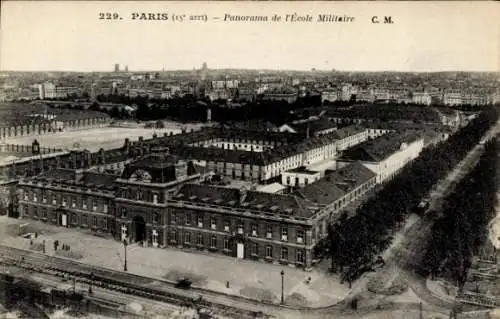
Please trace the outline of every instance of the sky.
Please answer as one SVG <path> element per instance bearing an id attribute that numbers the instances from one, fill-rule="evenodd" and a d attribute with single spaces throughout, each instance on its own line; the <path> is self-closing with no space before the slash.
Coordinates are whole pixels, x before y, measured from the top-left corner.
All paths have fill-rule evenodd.
<path id="1" fill-rule="evenodd" d="M 171 70 L 200 68 L 204 61 L 211 68 L 233 68 L 291 70 L 326 70 L 375 71 L 500 71 L 500 2 L 419 2 L 352 2 L 348 1 L 336 2 L 151 2 L 127 1 L 123 2 L 59 1 L 2 1 L 0 25 L 0 70 L 35 71 L 112 71 L 115 63 L 129 66 L 130 71 Z M 260 15 L 271 17 L 276 14 L 285 19 L 286 14 L 311 15 L 313 22 L 223 22 L 225 15 Z M 338 23 L 316 22 L 319 14 L 347 15 L 356 18 L 352 23 Z M 168 13 L 168 21 L 131 20 L 132 13 Z M 173 15 L 207 15 L 207 22 L 197 21 L 178 22 L 171 19 Z M 391 16 L 393 24 L 372 23 L 372 16 Z M 99 20 L 99 13 L 119 13 L 121 20 Z"/>

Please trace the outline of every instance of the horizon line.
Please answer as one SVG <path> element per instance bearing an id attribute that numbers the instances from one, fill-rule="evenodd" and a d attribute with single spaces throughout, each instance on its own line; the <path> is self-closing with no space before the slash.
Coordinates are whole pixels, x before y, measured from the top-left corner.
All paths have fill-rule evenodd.
<path id="1" fill-rule="evenodd" d="M 314 72 L 323 73 L 500 73 L 500 70 L 464 70 L 460 69 L 448 70 L 399 70 L 395 69 L 393 70 L 360 70 L 338 69 L 333 68 L 331 69 L 281 69 L 259 68 L 251 68 L 223 67 L 221 68 L 207 68 L 206 71 L 221 71 L 225 70 L 232 71 L 257 71 L 274 72 L 278 73 L 283 72 L 306 72 L 310 73 Z M 203 70 L 199 68 L 195 68 L 193 69 L 165 69 L 155 70 L 151 69 L 147 70 L 127 70 L 129 71 L 122 70 L 118 71 L 110 70 L 32 70 L 0 70 L 0 73 L 16 72 L 17 73 L 111 73 L 116 74 L 139 73 L 156 72 L 154 73 L 169 72 L 190 72 Z"/>

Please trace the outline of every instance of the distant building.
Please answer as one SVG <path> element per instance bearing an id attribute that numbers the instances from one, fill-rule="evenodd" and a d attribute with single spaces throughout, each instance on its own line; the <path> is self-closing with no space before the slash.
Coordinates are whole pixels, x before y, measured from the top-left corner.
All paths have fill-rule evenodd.
<path id="1" fill-rule="evenodd" d="M 50 99 L 65 98 L 73 94 L 78 94 L 78 88 L 74 87 L 70 87 L 58 86 L 52 83 L 48 82 L 41 84 L 41 87 L 39 87 L 40 97 L 40 99 Z"/>
<path id="2" fill-rule="evenodd" d="M 120 70 L 120 65 L 119 64 L 115 64 L 114 68 L 114 72 L 119 72 Z"/>
<path id="3" fill-rule="evenodd" d="M 339 100 L 339 95 L 337 90 L 335 89 L 330 89 L 321 92 L 321 102 L 324 103 L 325 101 L 332 102 Z"/>

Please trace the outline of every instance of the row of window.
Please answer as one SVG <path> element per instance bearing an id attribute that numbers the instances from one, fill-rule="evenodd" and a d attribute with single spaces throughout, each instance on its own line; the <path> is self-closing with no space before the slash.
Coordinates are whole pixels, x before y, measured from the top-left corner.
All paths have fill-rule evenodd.
<path id="1" fill-rule="evenodd" d="M 176 215 L 175 213 L 171 213 L 171 225 L 182 225 L 191 226 L 193 225 L 200 228 L 204 228 L 205 226 L 204 220 L 202 216 L 196 216 L 196 218 L 192 218 L 191 214 L 181 215 Z M 300 244 L 305 244 L 305 232 L 301 229 L 296 229 L 296 242 Z M 259 234 L 259 225 L 255 223 L 251 223 L 249 236 L 259 237 L 262 234 Z M 265 238 L 269 239 L 273 239 L 273 225 L 266 225 Z M 284 241 L 288 241 L 288 227 L 281 227 L 280 240 Z M 209 223 L 210 229 L 214 230 L 218 230 L 217 219 L 211 216 Z M 230 221 L 223 221 L 223 232 L 231 232 L 232 230 Z M 239 234 L 245 234 L 244 223 L 239 223 L 234 230 L 236 232 Z"/>
<path id="2" fill-rule="evenodd" d="M 51 194 L 51 205 L 57 205 L 59 204 L 65 207 L 78 208 L 85 210 L 89 209 L 87 198 L 83 196 L 78 206 L 77 196 L 71 196 L 57 195 Z M 41 199 L 38 197 L 39 193 L 35 191 L 31 192 L 25 189 L 24 194 L 24 200 L 29 201 L 38 202 L 40 199 L 42 203 L 48 203 L 48 199 L 47 192 L 44 190 L 41 191 Z M 99 202 L 97 199 L 92 199 L 91 203 L 91 207 L 92 211 L 97 211 Z M 104 203 L 102 207 L 102 212 L 107 213 L 108 211 L 108 204 Z"/>
<path id="3" fill-rule="evenodd" d="M 78 218 L 76 213 L 71 213 L 66 215 L 67 220 L 66 222 L 71 225 L 79 225 L 96 227 L 100 226 L 107 229 L 108 227 L 108 222 L 107 218 L 99 218 L 96 216 L 89 216 L 85 214 L 80 215 L 80 223 L 78 222 Z M 49 217 L 49 211 L 46 209 L 40 209 L 36 206 L 32 207 L 26 206 L 25 209 L 25 215 L 28 216 L 35 217 L 33 218 L 48 219 Z M 55 217 L 52 213 L 50 217 Z"/>
<path id="4" fill-rule="evenodd" d="M 205 240 L 203 234 L 199 233 L 194 237 L 190 232 L 184 232 L 182 240 L 179 236 L 174 229 L 171 234 L 171 242 L 176 243 L 189 245 L 194 244 L 200 246 L 205 246 Z M 305 263 L 305 255 L 303 250 L 299 249 L 296 252 L 296 263 Z M 259 256 L 259 244 L 255 243 L 250 243 L 250 254 L 253 256 Z M 273 246 L 269 245 L 262 246 L 265 251 L 264 256 L 267 258 L 273 258 Z M 280 259 L 284 260 L 288 260 L 289 256 L 289 251 L 287 247 L 281 247 L 280 252 Z M 215 249 L 217 248 L 218 241 L 216 236 L 210 236 L 209 247 Z M 230 250 L 229 239 L 225 238 L 223 240 L 223 250 Z"/>

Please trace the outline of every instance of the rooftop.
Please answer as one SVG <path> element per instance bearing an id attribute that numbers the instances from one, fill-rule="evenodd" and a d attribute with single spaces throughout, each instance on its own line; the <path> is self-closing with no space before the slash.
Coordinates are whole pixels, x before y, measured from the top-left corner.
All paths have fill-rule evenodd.
<path id="1" fill-rule="evenodd" d="M 291 169 L 285 172 L 293 173 L 297 173 L 313 175 L 319 173 L 319 172 L 307 169 L 306 167 L 302 166 L 300 167 L 296 167 L 298 168 Z"/>
<path id="2" fill-rule="evenodd" d="M 360 144 L 344 152 L 341 158 L 345 160 L 356 161 L 378 162 L 383 160 L 399 150 L 400 150 L 403 143 L 411 143 L 422 138 L 421 135 L 413 131 L 409 131 L 407 132 L 392 132 L 372 140 Z"/>
<path id="3" fill-rule="evenodd" d="M 336 171 L 327 175 L 323 178 L 316 182 L 308 185 L 301 189 L 296 191 L 296 194 L 300 196 L 309 202 L 320 205 L 328 205 L 343 197 L 345 195 L 352 190 L 376 177 L 376 174 L 374 173 L 359 162 L 354 162 Z"/>

